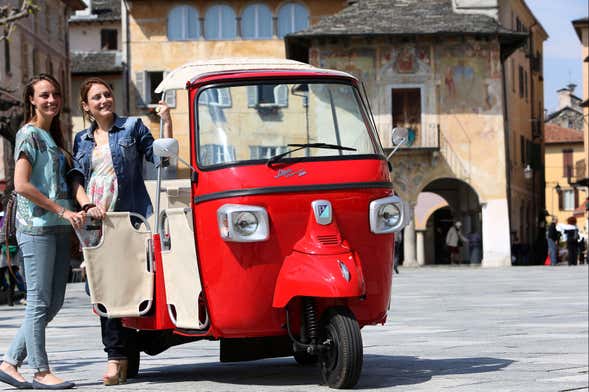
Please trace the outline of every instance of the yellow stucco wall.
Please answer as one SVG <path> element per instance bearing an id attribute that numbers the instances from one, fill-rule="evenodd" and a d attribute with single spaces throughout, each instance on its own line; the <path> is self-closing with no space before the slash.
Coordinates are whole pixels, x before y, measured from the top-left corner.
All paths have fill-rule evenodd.
<path id="1" fill-rule="evenodd" d="M 589 25 L 586 23 L 582 31 L 582 35 L 581 39 L 582 47 L 582 60 L 588 59 L 582 63 L 583 91 L 583 100 L 589 99 Z M 585 169 L 586 171 L 585 176 L 589 176 L 589 107 L 584 107 L 584 149 Z"/>
<path id="2" fill-rule="evenodd" d="M 268 40 L 206 40 L 202 38 L 191 41 L 167 41 L 167 15 L 174 6 L 188 4 L 181 1 L 134 1 L 129 11 L 130 61 L 131 68 L 130 105 L 132 115 L 143 115 L 146 122 L 154 134 L 158 134 L 159 123 L 156 118 L 145 116 L 146 111 L 137 107 L 135 84 L 137 72 L 148 71 L 168 71 L 190 61 L 229 57 L 264 57 L 285 58 L 284 41 L 278 37 Z M 189 141 L 187 96 L 185 91 L 177 91 L 177 106 L 171 111 L 174 124 L 174 137 L 178 139 L 180 146 L 180 155 L 185 159 L 189 159 Z M 321 16 L 335 13 L 346 6 L 346 0 L 333 0 L 311 1 L 297 1 L 305 5 L 309 12 L 311 24 L 316 23 Z M 240 15 L 244 7 L 252 2 L 245 0 L 231 0 L 222 2 L 232 7 L 236 14 Z M 210 6 L 219 3 L 211 0 L 190 4 L 196 8 L 201 19 Z M 276 17 L 279 8 L 285 1 L 270 0 L 264 1 Z"/>

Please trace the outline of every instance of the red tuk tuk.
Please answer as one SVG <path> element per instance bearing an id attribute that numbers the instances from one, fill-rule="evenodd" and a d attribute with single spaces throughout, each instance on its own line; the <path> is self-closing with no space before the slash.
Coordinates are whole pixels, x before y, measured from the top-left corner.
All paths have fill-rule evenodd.
<path id="1" fill-rule="evenodd" d="M 292 355 L 298 363 L 318 363 L 323 381 L 332 388 L 351 388 L 358 382 L 363 362 L 361 327 L 385 322 L 390 298 L 393 263 L 393 235 L 407 224 L 408 210 L 402 200 L 394 194 L 388 163 L 380 143 L 366 98 L 360 92 L 358 80 L 347 73 L 321 69 L 290 60 L 232 59 L 190 63 L 169 73 L 155 92 L 187 89 L 189 121 L 191 179 L 167 183 L 158 180 L 154 193 L 157 214 L 154 221 L 137 230 L 129 224 L 129 213 L 109 213 L 103 223 L 103 238 L 97 246 L 84 248 L 92 302 L 97 313 L 110 317 L 123 317 L 125 325 L 138 331 L 130 373 L 138 372 L 139 350 L 154 355 L 171 346 L 201 339 L 220 340 L 220 361 L 239 361 Z M 158 156 L 173 160 L 178 158 L 178 142 L 173 139 L 157 139 L 153 149 Z"/>

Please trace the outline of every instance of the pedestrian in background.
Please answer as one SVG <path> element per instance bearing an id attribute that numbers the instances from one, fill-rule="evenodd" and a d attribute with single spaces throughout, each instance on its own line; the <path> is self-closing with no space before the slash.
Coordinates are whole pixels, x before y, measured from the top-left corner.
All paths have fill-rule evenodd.
<path id="1" fill-rule="evenodd" d="M 480 234 L 474 229 L 467 235 L 469 249 L 470 263 L 473 264 L 480 264 L 482 260 L 482 239 Z"/>
<path id="2" fill-rule="evenodd" d="M 577 264 L 578 246 L 579 233 L 576 224 L 576 217 L 568 217 L 567 220 L 567 224 L 564 228 L 564 232 L 566 236 L 567 249 L 568 253 L 568 264 L 569 266 Z"/>
<path id="3" fill-rule="evenodd" d="M 25 125 L 17 132 L 14 153 L 15 163 L 14 184 L 17 195 L 16 229 L 18 244 L 23 254 L 27 286 L 27 301 L 23 323 L 5 354 L 4 360 L 0 365 L 0 380 L 17 388 L 54 389 L 66 389 L 74 387 L 74 383 L 65 381 L 53 374 L 49 366 L 45 343 L 45 332 L 47 325 L 55 316 L 63 305 L 70 260 L 70 242 L 71 226 L 79 227 L 84 219 L 84 214 L 72 212 L 73 204 L 66 180 L 66 175 L 69 165 L 66 157 L 64 139 L 60 124 L 59 116 L 62 106 L 61 87 L 55 78 L 45 73 L 32 78 L 24 88 Z M 26 358 L 35 371 L 32 384 L 26 381 L 17 369 Z"/>
<path id="4" fill-rule="evenodd" d="M 446 237 L 446 243 L 450 256 L 451 264 L 460 264 L 460 249 L 464 243 L 468 241 L 461 232 L 462 223 L 458 220 L 448 231 Z"/>
<path id="5" fill-rule="evenodd" d="M 401 255 L 403 242 L 402 241 L 403 237 L 403 233 L 404 232 L 400 231 L 396 233 L 395 232 L 394 239 L 394 272 L 399 275 L 398 266 L 400 263 L 401 259 Z"/>
<path id="6" fill-rule="evenodd" d="M 147 218 L 154 212 L 146 189 L 142 172 L 144 158 L 153 163 L 157 160 L 153 152 L 154 139 L 150 131 L 138 117 L 119 117 L 115 112 L 115 101 L 112 89 L 104 80 L 94 77 L 84 81 L 80 88 L 80 108 L 86 119 L 90 120 L 90 126 L 75 135 L 74 146 L 75 166 L 71 173 L 74 180 L 74 194 L 78 203 L 93 218 L 102 219 L 107 211 L 127 211 L 139 214 Z M 126 382 L 128 365 L 128 353 L 133 331 L 122 326 L 121 318 L 111 318 L 101 317 L 101 329 L 103 345 L 108 358 L 106 372 L 103 376 L 103 385 L 115 385 Z M 163 120 L 164 137 L 172 137 L 172 126 L 169 107 L 161 100 L 156 111 Z"/>
<path id="7" fill-rule="evenodd" d="M 551 265 L 554 266 L 558 263 L 558 255 L 559 243 L 561 234 L 556 227 L 558 220 L 556 216 L 553 216 L 547 232 L 547 239 L 550 261 Z"/>

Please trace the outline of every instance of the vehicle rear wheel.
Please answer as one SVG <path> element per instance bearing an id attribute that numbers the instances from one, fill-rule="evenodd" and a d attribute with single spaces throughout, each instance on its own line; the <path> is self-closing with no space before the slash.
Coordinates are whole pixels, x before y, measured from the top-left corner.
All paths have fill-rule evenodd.
<path id="1" fill-rule="evenodd" d="M 345 389 L 354 387 L 358 380 L 361 372 L 363 360 L 363 352 L 362 339 L 359 326 L 354 316 L 347 308 L 339 307 L 330 309 L 324 317 L 321 342 L 326 342 L 331 347 L 320 357 L 320 368 L 323 381 L 331 388 L 341 389 Z"/>

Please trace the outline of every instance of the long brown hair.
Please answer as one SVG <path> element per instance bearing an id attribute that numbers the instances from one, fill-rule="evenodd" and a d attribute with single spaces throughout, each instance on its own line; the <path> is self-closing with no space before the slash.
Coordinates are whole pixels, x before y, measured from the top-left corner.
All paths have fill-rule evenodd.
<path id="1" fill-rule="evenodd" d="M 43 80 L 50 82 L 60 95 L 62 91 L 60 83 L 52 76 L 48 74 L 41 73 L 32 77 L 28 82 L 25 87 L 23 95 L 25 124 L 36 120 L 36 114 L 34 105 L 32 104 L 30 100 L 34 95 L 34 85 Z M 61 128 L 60 113 L 61 115 L 61 107 L 60 112 L 53 118 L 50 126 L 49 133 L 58 147 L 64 151 L 67 151 L 65 144 L 64 137 Z M 63 104 L 63 98 L 62 96 L 62 106 Z"/>
<path id="2" fill-rule="evenodd" d="M 114 94 L 112 89 L 110 85 L 104 80 L 100 78 L 96 77 L 92 77 L 83 81 L 80 87 L 80 98 L 79 105 L 80 109 L 83 114 L 83 119 L 92 122 L 96 121 L 89 111 L 85 111 L 83 107 L 83 103 L 88 104 L 88 93 L 93 84 L 100 84 L 106 87 L 114 100 Z"/>

